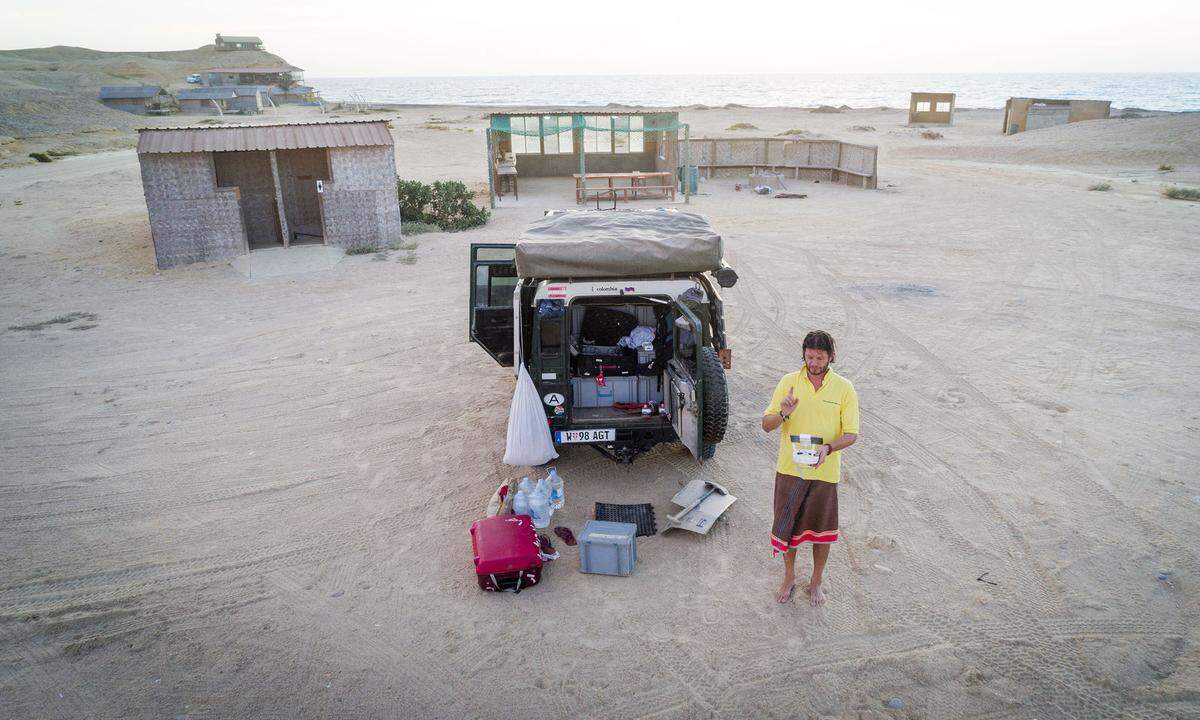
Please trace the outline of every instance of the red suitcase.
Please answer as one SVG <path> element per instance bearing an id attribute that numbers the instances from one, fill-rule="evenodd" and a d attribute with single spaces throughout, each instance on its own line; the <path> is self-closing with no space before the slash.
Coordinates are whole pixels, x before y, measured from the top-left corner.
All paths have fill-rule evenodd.
<path id="1" fill-rule="evenodd" d="M 472 540 L 475 568 L 479 585 L 483 590 L 517 592 L 539 582 L 543 564 L 540 555 L 540 547 L 535 529 L 529 515 L 497 515 L 474 522 L 470 529 Z"/>

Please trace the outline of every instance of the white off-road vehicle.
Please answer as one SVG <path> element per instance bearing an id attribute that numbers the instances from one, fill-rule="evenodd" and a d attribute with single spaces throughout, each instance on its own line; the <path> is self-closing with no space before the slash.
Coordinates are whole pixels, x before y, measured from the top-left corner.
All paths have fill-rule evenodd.
<path id="1" fill-rule="evenodd" d="M 552 211 L 530 225 L 515 244 L 471 244 L 469 336 L 504 367 L 523 363 L 539 390 L 555 444 L 587 443 L 615 460 L 629 462 L 658 443 L 680 441 L 699 462 L 712 456 L 725 433 L 728 409 L 725 371 L 731 363 L 718 287 L 733 287 L 738 275 L 722 261 L 722 238 L 704 217 L 690 213 L 660 209 L 603 211 L 587 210 Z"/>

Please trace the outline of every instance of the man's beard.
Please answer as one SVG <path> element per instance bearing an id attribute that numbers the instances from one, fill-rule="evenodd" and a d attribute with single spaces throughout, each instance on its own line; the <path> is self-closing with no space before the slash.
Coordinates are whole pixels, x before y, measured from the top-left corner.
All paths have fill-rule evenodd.
<path id="1" fill-rule="evenodd" d="M 822 376 L 827 373 L 830 365 L 826 364 L 818 371 L 813 370 L 812 366 L 808 366 L 808 371 L 809 375 Z"/>

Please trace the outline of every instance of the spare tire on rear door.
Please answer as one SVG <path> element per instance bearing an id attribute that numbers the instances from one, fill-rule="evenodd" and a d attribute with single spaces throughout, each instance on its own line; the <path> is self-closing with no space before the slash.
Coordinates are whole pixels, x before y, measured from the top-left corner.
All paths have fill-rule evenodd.
<path id="1" fill-rule="evenodd" d="M 723 440 L 726 430 L 728 415 L 728 396 L 725 372 L 717 352 L 710 347 L 705 346 L 700 349 L 699 360 L 699 372 L 703 386 L 704 403 L 702 420 L 703 444 L 716 444 Z"/>

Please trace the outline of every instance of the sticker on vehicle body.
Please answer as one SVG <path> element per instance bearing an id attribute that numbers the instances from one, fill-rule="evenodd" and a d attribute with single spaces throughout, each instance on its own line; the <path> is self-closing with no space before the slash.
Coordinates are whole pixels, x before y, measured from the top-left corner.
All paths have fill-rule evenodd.
<path id="1" fill-rule="evenodd" d="M 563 405 L 565 398 L 562 394 L 556 393 L 548 393 L 542 398 L 545 404 L 552 407 Z"/>

